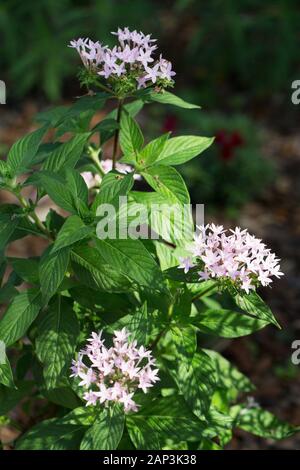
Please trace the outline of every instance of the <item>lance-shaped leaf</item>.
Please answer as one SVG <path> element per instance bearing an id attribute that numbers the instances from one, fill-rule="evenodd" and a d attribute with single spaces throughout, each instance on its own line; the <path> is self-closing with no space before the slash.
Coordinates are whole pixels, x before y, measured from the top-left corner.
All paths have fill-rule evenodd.
<path id="1" fill-rule="evenodd" d="M 127 238 L 129 239 L 102 239 L 96 240 L 96 247 L 103 259 L 110 265 L 118 269 L 138 284 L 154 288 L 162 288 L 162 274 L 157 264 L 152 256 L 141 241 Z"/>
<path id="2" fill-rule="evenodd" d="M 68 217 L 59 232 L 52 248 L 51 253 L 55 253 L 61 249 L 72 245 L 77 242 L 89 236 L 93 233 L 94 229 L 90 226 L 86 226 L 80 217 L 76 215 L 71 215 L 73 216 Z"/>
<path id="3" fill-rule="evenodd" d="M 255 388 L 251 381 L 226 359 L 222 355 L 215 351 L 205 349 L 204 352 L 209 355 L 210 358 L 213 362 L 216 373 L 217 383 L 219 388 L 232 389 L 243 392 L 249 392 L 254 390 Z"/>
<path id="4" fill-rule="evenodd" d="M 234 299 L 237 306 L 247 313 L 267 322 L 273 324 L 279 328 L 281 328 L 270 309 L 260 297 L 256 292 L 251 292 L 248 294 L 237 294 Z"/>
<path id="5" fill-rule="evenodd" d="M 103 259 L 99 252 L 95 249 L 87 245 L 85 246 L 79 246 L 73 249 L 71 253 L 72 265 L 74 269 L 76 277 L 84 284 L 95 289 L 100 289 L 101 291 L 114 292 L 128 292 L 132 283 L 125 274 L 120 271 L 116 266 L 107 264 Z"/>
<path id="6" fill-rule="evenodd" d="M 92 414 L 90 409 L 85 407 L 79 407 L 61 418 L 57 418 L 46 420 L 34 426 L 28 431 L 17 441 L 16 448 L 18 450 L 72 450 L 79 449 L 81 439 L 88 428 L 94 421 L 94 417 Z"/>
<path id="7" fill-rule="evenodd" d="M 208 355 L 201 351 L 194 354 L 193 361 L 185 361 L 168 363 L 168 369 L 188 405 L 195 415 L 202 419 L 209 408 L 212 396 L 216 388 L 216 379 L 214 366 Z"/>
<path id="8" fill-rule="evenodd" d="M 125 417 L 123 407 L 119 405 L 102 410 L 94 423 L 85 434 L 81 442 L 80 449 L 83 450 L 115 450 L 118 446 L 123 434 Z"/>
<path id="9" fill-rule="evenodd" d="M 148 143 L 142 150 L 138 158 L 139 163 L 144 166 L 147 166 L 158 160 L 165 147 L 169 137 L 170 133 L 168 132 L 153 140 Z"/>
<path id="10" fill-rule="evenodd" d="M 30 381 L 16 381 L 16 388 L 9 388 L 3 385 L 0 385 L 0 415 L 5 415 L 17 405 L 24 397 L 28 397 L 34 385 L 34 383 Z"/>
<path id="11" fill-rule="evenodd" d="M 131 320 L 128 326 L 128 329 L 131 334 L 130 336 L 132 340 L 136 340 L 138 344 L 147 345 L 149 340 L 149 336 L 151 332 L 151 317 L 149 313 L 148 314 L 147 302 L 143 302 L 145 303 L 139 308 L 137 310 L 132 316 Z"/>
<path id="12" fill-rule="evenodd" d="M 0 341 L 0 384 L 3 384 L 4 386 L 13 388 L 15 387 L 14 382 L 13 376 L 9 360 L 8 359 L 6 353 L 5 343 L 1 340 Z"/>
<path id="13" fill-rule="evenodd" d="M 7 163 L 13 175 L 17 175 L 23 172 L 29 168 L 38 150 L 40 144 L 44 136 L 48 129 L 48 124 L 42 127 L 20 139 L 14 143 L 9 152 L 7 158 Z"/>
<path id="14" fill-rule="evenodd" d="M 51 108 L 45 111 L 43 111 L 35 115 L 35 121 L 41 124 L 47 124 L 52 127 L 56 127 L 57 123 L 62 120 L 62 119 L 66 114 L 68 111 L 68 107 L 64 106 L 56 106 L 58 107 Z"/>
<path id="15" fill-rule="evenodd" d="M 277 440 L 287 438 L 291 436 L 300 430 L 300 427 L 292 426 L 280 420 L 271 413 L 259 407 L 247 408 L 247 404 L 243 405 L 237 405 L 231 408 L 230 414 L 234 420 L 235 426 L 256 435 L 264 438 Z"/>
<path id="16" fill-rule="evenodd" d="M 175 348 L 177 358 L 179 362 L 183 361 L 188 362 L 192 360 L 194 355 L 196 351 L 197 344 L 196 335 L 195 329 L 191 326 L 184 327 L 173 325 L 168 335 L 171 341 L 171 345 Z"/>
<path id="17" fill-rule="evenodd" d="M 183 108 L 188 109 L 199 109 L 202 108 L 198 105 L 192 104 L 185 101 L 179 97 L 170 92 L 166 91 L 160 92 L 156 92 L 152 90 L 148 91 L 148 89 L 144 95 L 144 99 L 146 100 L 159 102 L 159 103 L 172 105 Z"/>
<path id="18" fill-rule="evenodd" d="M 103 92 L 93 95 L 86 95 L 79 98 L 77 100 L 62 116 L 60 121 L 56 122 L 56 126 L 61 125 L 65 121 L 75 118 L 79 116 L 83 113 L 88 111 L 92 111 L 96 112 L 104 106 L 105 102 L 110 96 L 109 94 Z"/>
<path id="19" fill-rule="evenodd" d="M 190 199 L 188 191 L 184 181 L 180 174 L 172 167 L 167 167 L 158 165 L 149 168 L 142 173 L 144 177 L 150 186 L 156 191 L 166 198 L 166 202 L 176 203 L 183 204 L 190 204 Z"/>
<path id="20" fill-rule="evenodd" d="M 42 363 L 44 367 L 43 373 L 47 388 L 50 389 L 58 386 L 66 371 L 70 366 L 71 360 L 74 353 L 79 332 L 79 326 L 77 318 L 70 304 L 58 296 L 57 298 L 43 318 L 38 326 L 38 332 L 36 340 L 36 352 L 39 359 Z"/>
<path id="21" fill-rule="evenodd" d="M 35 184 L 44 188 L 52 200 L 60 207 L 71 213 L 84 213 L 88 211 L 87 207 L 88 189 L 81 175 L 76 170 L 68 170 L 65 179 L 62 175 L 47 171 L 42 171 L 35 177 Z"/>
<path id="22" fill-rule="evenodd" d="M 137 449 L 157 450 L 177 444 L 184 440 L 192 442 L 199 441 L 204 429 L 204 423 L 199 420 L 191 412 L 181 396 L 174 395 L 172 396 L 158 399 L 141 408 L 139 412 L 127 416 L 126 419 L 127 428 L 131 439 Z"/>
<path id="23" fill-rule="evenodd" d="M 38 259 L 34 258 L 10 258 L 9 260 L 12 265 L 14 270 L 18 275 L 22 279 L 27 282 L 31 284 L 37 284 L 39 281 L 38 268 L 39 262 L 38 264 Z"/>
<path id="24" fill-rule="evenodd" d="M 70 252 L 70 247 L 66 247 L 56 252 L 52 253 L 51 254 L 49 248 L 45 251 L 40 261 L 39 268 L 39 275 L 41 286 L 41 290 L 45 302 L 50 300 L 50 299 L 57 291 L 64 278 L 66 272 L 68 267 Z"/>
<path id="25" fill-rule="evenodd" d="M 85 145 L 91 133 L 85 133 L 75 135 L 73 138 L 57 147 L 49 154 L 43 166 L 43 169 L 48 171 L 57 172 L 64 168 L 74 168 L 77 162 L 81 156 Z"/>
<path id="26" fill-rule="evenodd" d="M 226 338 L 234 338 L 248 335 L 265 327 L 270 322 L 265 320 L 261 320 L 234 311 L 223 309 L 207 309 L 205 312 L 193 318 L 193 324 L 199 328 L 202 332 Z"/>
<path id="27" fill-rule="evenodd" d="M 15 231 L 20 222 L 20 218 L 16 217 L 12 214 L 5 213 L 1 213 L 0 216 L 0 250 L 4 249 L 6 245 Z"/>
<path id="28" fill-rule="evenodd" d="M 120 145 L 122 150 L 124 154 L 136 154 L 137 151 L 141 150 L 144 140 L 141 130 L 139 126 L 135 120 L 130 116 L 128 112 L 124 111 L 121 116 L 120 131 Z"/>
<path id="29" fill-rule="evenodd" d="M 190 160 L 198 155 L 208 148 L 213 142 L 214 138 L 210 138 L 197 136 L 188 135 L 190 136 L 180 136 L 169 139 L 165 144 L 163 149 L 156 159 L 156 163 L 160 165 L 179 165 L 184 163 Z"/>
<path id="30" fill-rule="evenodd" d="M 26 291 L 21 293 L 14 297 L 11 303 L 0 321 L 0 338 L 8 347 L 23 336 L 33 321 L 35 320 L 42 305 L 41 299 L 41 295 L 38 289 L 29 289 Z"/>

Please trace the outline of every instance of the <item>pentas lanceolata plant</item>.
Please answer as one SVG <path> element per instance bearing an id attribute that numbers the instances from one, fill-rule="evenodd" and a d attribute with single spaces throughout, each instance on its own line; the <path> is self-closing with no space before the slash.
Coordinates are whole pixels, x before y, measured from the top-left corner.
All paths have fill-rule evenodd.
<path id="1" fill-rule="evenodd" d="M 111 49 L 83 38 L 70 44 L 79 51 L 84 66 L 79 79 L 89 90 L 71 106 L 52 109 L 37 115 L 37 129 L 16 142 L 0 165 L 1 189 L 12 194 L 16 202 L 0 205 L 1 293 L 4 313 L 0 321 L 0 418 L 12 426 L 18 413 L 11 410 L 36 410 L 36 415 L 18 425 L 20 437 L 9 445 L 18 449 L 220 449 L 229 444 L 236 427 L 269 439 L 287 438 L 297 429 L 280 421 L 268 411 L 261 408 L 252 395 L 254 387 L 244 374 L 217 352 L 219 338 L 233 338 L 248 335 L 269 325 L 279 326 L 271 311 L 256 291 L 259 286 L 265 286 L 281 275 L 278 260 L 261 241 L 239 228 L 226 232 L 222 227 L 211 225 L 199 227 L 196 236 L 186 184 L 175 167 L 196 157 L 212 144 L 213 138 L 190 135 L 172 137 L 168 132 L 145 144 L 142 131 L 135 117 L 145 104 L 155 102 L 197 111 L 198 106 L 188 103 L 167 90 L 173 83 L 172 65 L 157 55 L 154 41 L 151 36 L 124 28 L 116 33 L 119 44 Z M 21 258 L 12 256 L 11 244 L 31 235 L 41 252 L 40 256 Z M 47 196 L 56 206 L 41 220 L 38 210 Z M 145 225 L 133 211 L 137 208 L 146 212 L 147 237 L 139 227 Z M 98 111 L 108 102 L 117 106 L 97 122 Z M 107 236 L 99 237 L 99 226 L 108 226 Z M 125 208 L 129 211 L 128 219 L 122 219 Z M 169 208 L 175 208 L 171 222 Z M 132 222 L 137 228 L 132 237 Z M 181 217 L 189 207 L 188 217 Z M 120 198 L 128 203 L 120 205 Z"/>

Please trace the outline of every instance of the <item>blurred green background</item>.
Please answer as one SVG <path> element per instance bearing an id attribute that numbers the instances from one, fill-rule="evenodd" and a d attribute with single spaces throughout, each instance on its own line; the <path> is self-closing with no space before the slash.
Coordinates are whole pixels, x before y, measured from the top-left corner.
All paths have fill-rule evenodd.
<path id="1" fill-rule="evenodd" d="M 258 389 L 257 400 L 279 416 L 300 425 L 299 391 L 300 381 L 299 367 L 293 366 L 290 359 L 292 340 L 300 338 L 299 310 L 300 306 L 300 157 L 299 108 L 291 103 L 291 83 L 300 77 L 300 3 L 296 0 L 44 0 L 2 0 L 0 4 L 0 78 L 7 84 L 7 104 L 0 107 L 0 156 L 4 157 L 9 146 L 31 127 L 35 113 L 57 103 L 67 103 L 86 91 L 80 89 L 76 76 L 80 63 L 78 56 L 67 45 L 71 39 L 84 36 L 110 44 L 115 41 L 110 32 L 125 26 L 153 34 L 165 58 L 171 60 L 177 73 L 175 93 L 202 106 L 202 111 L 188 111 L 154 105 L 147 107 L 140 115 L 141 125 L 149 138 L 163 131 L 171 131 L 175 134 L 216 135 L 216 141 L 210 149 L 181 170 L 189 187 L 194 202 L 205 203 L 206 218 L 229 226 L 239 224 L 265 240 L 282 260 L 282 269 L 287 275 L 271 289 L 264 289 L 262 294 L 279 319 L 284 330 L 276 331 L 271 327 L 256 334 L 252 340 L 245 338 L 220 344 L 220 350 L 254 380 Z M 259 441 L 241 433 L 231 445 L 235 448 L 274 448 L 273 444 Z M 300 448 L 299 435 L 275 446 L 282 448 Z M 23 256 L 32 249 L 32 241 L 22 248 L 18 245 L 17 254 Z"/>
<path id="2" fill-rule="evenodd" d="M 276 164 L 262 157 L 260 148 L 261 138 L 259 129 L 254 125 L 254 120 L 259 119 L 272 122 L 282 129 L 288 127 L 296 111 L 290 102 L 291 84 L 300 72 L 299 55 L 300 34 L 299 30 L 300 6 L 296 0 L 176 0 L 172 1 L 140 0 L 41 0 L 37 1 L 3 0 L 0 6 L 1 53 L 0 58 L 1 79 L 6 81 L 9 102 L 17 105 L 26 97 L 31 96 L 40 102 L 53 103 L 81 94 L 76 76 L 79 65 L 78 56 L 67 45 L 72 38 L 88 36 L 95 40 L 99 39 L 104 43 L 111 43 L 115 39 L 109 34 L 121 25 L 151 33 L 159 40 L 159 47 L 167 58 L 172 61 L 177 72 L 176 89 L 182 96 L 203 106 L 205 112 L 186 118 L 186 113 L 171 111 L 154 117 L 163 123 L 163 127 L 176 133 L 188 131 L 219 136 L 217 146 L 209 151 L 201 167 L 197 162 L 190 163 L 184 171 L 187 176 L 192 175 L 190 187 L 194 202 L 205 200 L 209 211 L 214 212 L 220 208 L 227 215 L 234 218 L 246 202 L 257 196 L 272 179 L 276 171 Z M 215 119 L 213 112 L 224 113 Z"/>
<path id="3" fill-rule="evenodd" d="M 206 106 L 238 108 L 259 103 L 272 101 L 284 105 L 288 84 L 299 71 L 299 31 L 300 9 L 298 0 L 177 0 L 173 1 L 139 0 L 44 0 L 34 1 L 2 0 L 0 8 L 1 45 L 0 70 L 13 91 L 13 98 L 20 97 L 29 92 L 34 92 L 53 100 L 58 100 L 73 84 L 78 60 L 65 46 L 71 38 L 86 35 L 94 39 L 99 38 L 104 42 L 111 42 L 109 32 L 121 25 L 152 32 L 178 71 L 177 84 L 183 88 L 192 87 L 191 93 L 201 102 L 205 101 Z"/>

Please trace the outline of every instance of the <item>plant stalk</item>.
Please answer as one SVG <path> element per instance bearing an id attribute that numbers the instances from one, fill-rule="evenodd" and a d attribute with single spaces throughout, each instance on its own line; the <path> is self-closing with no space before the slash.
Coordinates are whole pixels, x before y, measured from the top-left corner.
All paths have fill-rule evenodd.
<path id="1" fill-rule="evenodd" d="M 33 211 L 32 211 L 26 215 L 27 218 L 31 223 L 33 220 L 36 225 L 47 237 L 48 238 L 52 240 L 52 237 L 50 233 L 44 224 L 39 218 L 35 212 Z M 14 193 L 23 208 L 27 210 L 31 208 L 28 204 L 28 203 L 24 197 L 19 193 Z"/>
<path id="2" fill-rule="evenodd" d="M 113 151 L 113 158 L 112 156 L 113 164 L 113 169 L 115 169 L 116 165 L 117 153 L 118 149 L 119 133 L 119 128 L 117 128 L 115 134 L 114 138 Z M 123 99 L 120 99 L 118 104 L 117 117 L 117 123 L 120 124 L 122 108 L 123 103 Z"/>

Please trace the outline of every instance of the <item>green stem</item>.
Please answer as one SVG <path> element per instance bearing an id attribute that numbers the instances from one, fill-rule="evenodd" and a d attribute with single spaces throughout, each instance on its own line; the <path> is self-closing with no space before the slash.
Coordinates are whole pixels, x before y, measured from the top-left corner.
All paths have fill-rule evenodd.
<path id="1" fill-rule="evenodd" d="M 105 174 L 101 166 L 101 164 L 99 158 L 99 154 L 100 150 L 96 150 L 92 148 L 90 148 L 90 157 L 93 162 L 97 168 L 97 169 L 100 174 L 102 178 Z"/>
<path id="2" fill-rule="evenodd" d="M 32 210 L 30 213 L 26 214 L 27 219 L 31 222 L 34 221 L 34 222 L 41 231 L 45 236 L 46 234 L 47 238 L 52 239 L 52 238 L 51 234 L 43 223 L 39 218 L 36 213 Z M 15 195 L 24 209 L 28 210 L 31 208 L 30 207 L 28 203 L 24 197 L 19 193 L 14 192 Z"/>
<path id="3" fill-rule="evenodd" d="M 113 158 L 112 156 L 113 164 L 113 169 L 115 169 L 116 163 L 117 154 L 119 137 L 119 126 L 116 130 L 114 138 L 113 151 Z M 123 103 L 123 99 L 120 99 L 119 101 L 117 113 L 117 123 L 120 124 L 122 108 Z"/>

